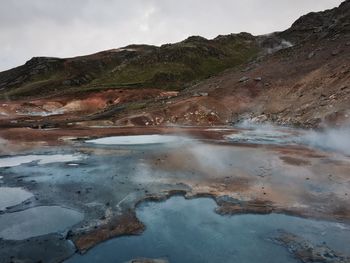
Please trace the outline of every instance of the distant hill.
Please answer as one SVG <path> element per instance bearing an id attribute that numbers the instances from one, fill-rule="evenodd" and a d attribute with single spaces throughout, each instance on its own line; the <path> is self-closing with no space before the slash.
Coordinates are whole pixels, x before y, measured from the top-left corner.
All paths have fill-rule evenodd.
<path id="1" fill-rule="evenodd" d="M 42 57 L 34 57 L 23 65 L 13 69 L 0 73 L 0 95 L 5 95 L 13 99 L 28 96 L 36 96 L 52 94 L 58 94 L 69 91 L 76 92 L 82 92 L 90 90 L 102 90 L 108 88 L 130 88 L 143 87 L 180 90 L 194 82 L 199 81 L 214 75 L 228 68 L 239 65 L 257 56 L 260 50 L 256 38 L 246 33 L 217 37 L 212 40 L 194 36 L 176 44 L 167 44 L 160 47 L 144 45 L 132 45 L 117 49 L 109 50 L 86 56 L 65 59 Z"/>
<path id="2" fill-rule="evenodd" d="M 350 0 L 346 0 L 338 7 L 321 12 L 307 14 L 298 19 L 288 30 L 261 36 L 254 36 L 248 33 L 243 33 L 220 36 L 210 40 L 197 36 L 192 36 L 179 43 L 162 45 L 161 47 L 145 45 L 131 45 L 90 55 L 63 59 L 57 58 L 37 57 L 33 58 L 21 66 L 0 73 L 0 98 L 4 102 L 11 102 L 14 106 L 0 106 L 5 123 L 17 112 L 43 111 L 47 115 L 54 115 L 52 111 L 61 113 L 60 118 L 53 116 L 44 118 L 52 123 L 61 123 L 91 121 L 106 121 L 113 125 L 160 125 L 165 124 L 208 125 L 233 123 L 248 119 L 257 122 L 269 121 L 285 125 L 316 127 L 326 123 L 336 124 L 350 121 Z M 39 118 L 35 121 L 42 122 L 43 118 Z M 32 103 L 22 103 L 30 99 Z M 27 121 L 32 123 L 34 118 Z"/>

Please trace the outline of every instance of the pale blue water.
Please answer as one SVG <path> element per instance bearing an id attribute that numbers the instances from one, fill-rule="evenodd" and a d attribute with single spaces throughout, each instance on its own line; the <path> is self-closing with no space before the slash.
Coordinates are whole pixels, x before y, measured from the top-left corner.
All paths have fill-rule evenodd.
<path id="1" fill-rule="evenodd" d="M 13 213 L 7 213 L 0 215 L 0 239 L 11 240 L 24 240 L 29 238 L 53 233 L 66 231 L 76 224 L 83 220 L 83 214 L 77 211 L 57 206 L 40 206 L 38 207 L 30 208 L 25 210 Z"/>
<path id="2" fill-rule="evenodd" d="M 8 207 L 16 205 L 32 197 L 32 193 L 29 192 L 24 189 L 17 187 L 0 187 L 0 211 L 4 210 Z"/>
<path id="3" fill-rule="evenodd" d="M 277 230 L 281 229 L 302 236 L 315 244 L 326 242 L 331 248 L 346 253 L 350 242 L 350 227 L 342 224 L 306 219 L 279 214 L 261 215 L 246 215 L 224 216 L 219 215 L 214 212 L 216 205 L 212 199 L 204 198 L 186 200 L 182 197 L 174 197 L 164 202 L 158 203 L 149 202 L 137 208 L 137 217 L 146 224 L 146 230 L 141 236 L 130 236 L 120 237 L 100 244 L 83 255 L 76 255 L 65 263 L 97 262 L 102 263 L 121 263 L 138 257 L 155 258 L 166 258 L 172 263 L 198 263 L 208 262 L 212 263 L 233 262 L 281 263 L 298 262 L 288 251 L 271 240 L 277 234 Z"/>
<path id="4" fill-rule="evenodd" d="M 171 135 L 165 135 L 154 134 L 150 135 L 141 135 L 119 136 L 115 136 L 99 138 L 100 139 L 88 140 L 85 142 L 89 143 L 103 145 L 142 145 L 161 144 L 165 144 L 180 143 L 185 141 L 189 141 L 189 139 L 184 137 Z"/>

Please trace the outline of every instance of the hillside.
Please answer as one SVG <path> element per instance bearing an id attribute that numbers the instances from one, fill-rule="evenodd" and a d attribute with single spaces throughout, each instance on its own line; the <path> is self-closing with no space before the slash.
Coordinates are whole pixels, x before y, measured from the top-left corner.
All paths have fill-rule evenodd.
<path id="1" fill-rule="evenodd" d="M 194 36 L 178 43 L 164 45 L 160 47 L 144 45 L 132 45 L 118 49 L 110 50 L 86 56 L 63 59 L 56 58 L 36 57 L 31 59 L 22 66 L 0 73 L 0 95 L 13 99 L 30 96 L 41 96 L 64 93 L 69 91 L 73 93 L 110 88 L 131 88 L 140 87 L 182 90 L 192 82 L 201 80 L 218 73 L 227 68 L 236 66 L 258 55 L 259 48 L 253 36 L 245 33 L 235 35 L 220 36 L 212 40 Z"/>
<path id="2" fill-rule="evenodd" d="M 263 36 L 254 36 L 244 33 L 219 36 L 211 40 L 200 37 L 190 37 L 182 42 L 160 46 L 132 45 L 118 49 L 106 51 L 87 56 L 63 59 L 55 58 L 32 58 L 25 65 L 0 73 L 0 95 L 4 106 L 0 106 L 0 124 L 29 126 L 62 125 L 74 123 L 81 125 L 165 125 L 173 124 L 190 125 L 218 125 L 235 123 L 245 120 L 251 120 L 255 122 L 273 122 L 285 125 L 308 127 L 319 127 L 323 125 L 339 125 L 349 122 L 350 110 L 350 1 L 346 0 L 337 8 L 303 16 L 285 31 Z"/>

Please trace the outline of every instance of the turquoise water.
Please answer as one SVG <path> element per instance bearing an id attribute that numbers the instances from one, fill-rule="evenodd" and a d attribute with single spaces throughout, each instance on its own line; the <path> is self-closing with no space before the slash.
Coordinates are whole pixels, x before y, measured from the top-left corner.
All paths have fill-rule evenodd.
<path id="1" fill-rule="evenodd" d="M 283 247 L 273 242 L 272 238 L 277 236 L 277 230 L 281 229 L 301 236 L 309 240 L 314 244 L 320 244 L 324 242 L 333 249 L 346 253 L 347 246 L 350 242 L 350 230 L 349 226 L 337 223 L 317 221 L 284 215 L 275 214 L 265 215 L 246 215 L 224 216 L 219 215 L 214 212 L 216 205 L 212 199 L 204 198 L 186 200 L 182 197 L 174 197 L 164 202 L 158 203 L 149 202 L 137 208 L 137 216 L 146 226 L 145 232 L 139 236 L 128 236 L 112 239 L 97 246 L 83 255 L 76 255 L 65 262 L 68 263 L 96 262 L 107 263 L 120 263 L 136 258 L 144 257 L 149 258 L 166 258 L 172 263 L 221 262 L 253 262 L 286 263 L 299 262 Z"/>

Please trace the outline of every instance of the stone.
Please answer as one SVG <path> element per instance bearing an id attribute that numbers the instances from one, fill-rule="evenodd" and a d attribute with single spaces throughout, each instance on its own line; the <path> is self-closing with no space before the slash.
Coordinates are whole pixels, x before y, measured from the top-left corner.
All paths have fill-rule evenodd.
<path id="1" fill-rule="evenodd" d="M 243 76 L 245 77 L 243 77 L 238 81 L 242 83 L 243 82 L 245 82 L 249 80 L 249 77 Z"/>
<path id="2" fill-rule="evenodd" d="M 249 67 L 246 67 L 246 68 L 242 70 L 242 72 L 246 72 L 251 70 L 253 68 Z"/>
<path id="3" fill-rule="evenodd" d="M 336 50 L 332 51 L 331 55 L 332 53 L 332 56 L 335 56 L 339 54 L 341 52 L 339 50 Z"/>
<path id="4" fill-rule="evenodd" d="M 310 53 L 309 52 L 308 59 L 310 59 L 315 56 L 315 52 L 314 51 Z"/>
<path id="5" fill-rule="evenodd" d="M 299 236 L 289 233 L 281 231 L 279 236 L 275 240 L 278 244 L 283 246 L 287 248 L 290 253 L 294 254 L 294 256 L 303 262 L 307 263 L 318 262 L 338 263 L 342 263 L 349 262 L 350 258 L 340 253 L 335 251 L 330 248 L 325 244 L 321 244 L 315 245 L 309 241 Z"/>

